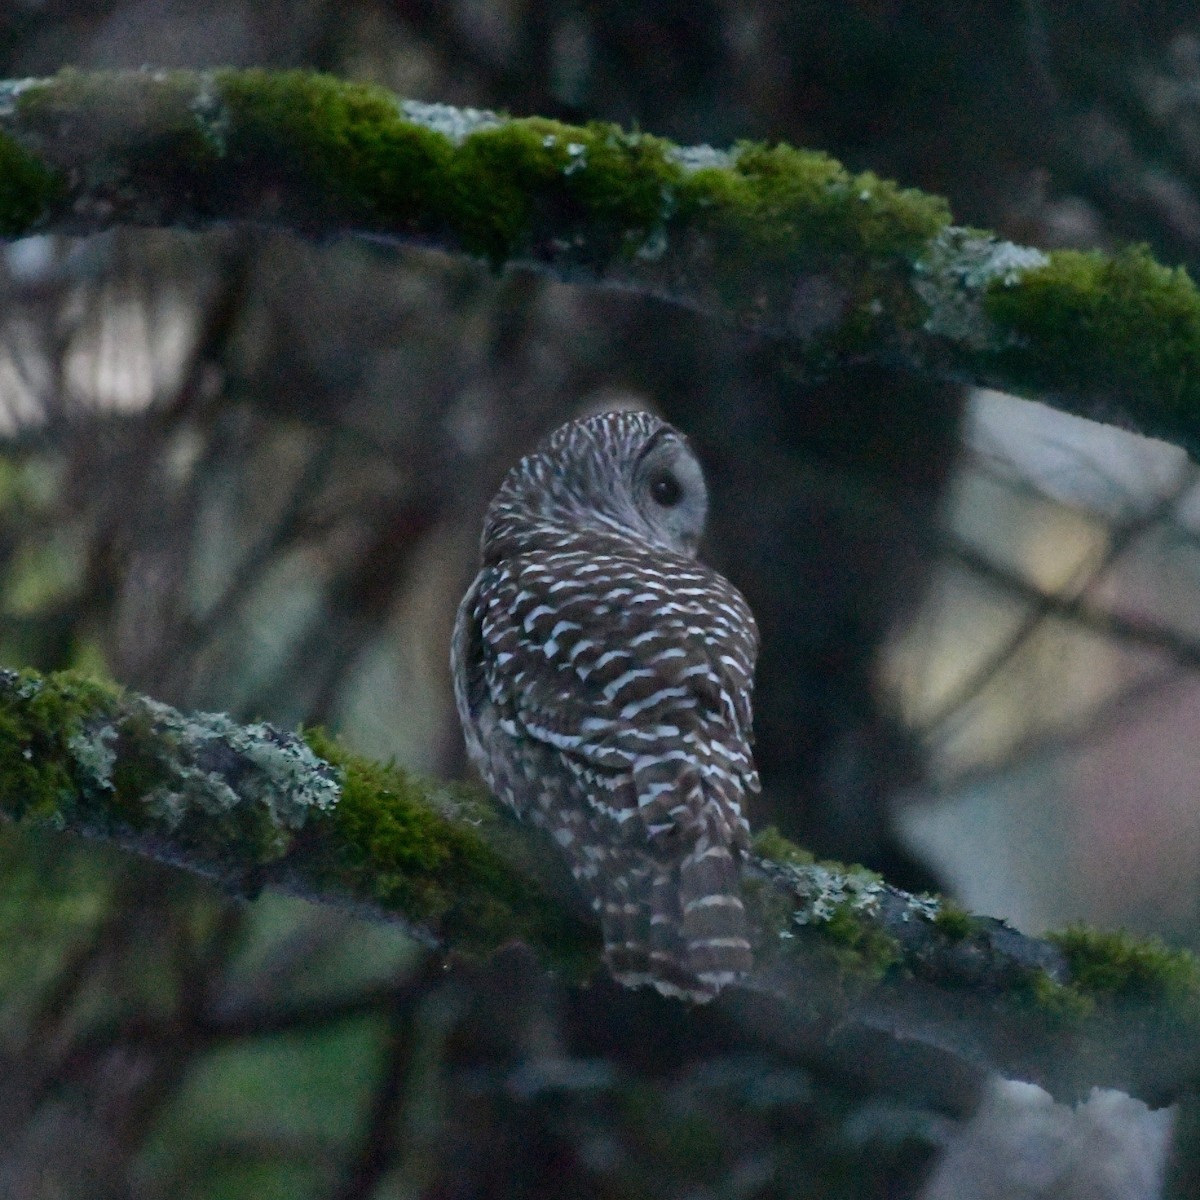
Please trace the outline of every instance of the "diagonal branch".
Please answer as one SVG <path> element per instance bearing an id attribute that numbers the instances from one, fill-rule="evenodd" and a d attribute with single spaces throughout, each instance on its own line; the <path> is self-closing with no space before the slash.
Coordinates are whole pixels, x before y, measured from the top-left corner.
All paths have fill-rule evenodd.
<path id="1" fill-rule="evenodd" d="M 351 234 L 425 245 L 547 271 L 561 278 L 636 290 L 777 336 L 799 346 L 811 372 L 870 359 L 1041 398 L 1082 416 L 1121 423 L 1200 453 L 1200 295 L 1186 273 L 1162 267 L 1140 248 L 1114 256 L 1061 250 L 1047 254 L 952 225 L 944 201 L 865 174 L 855 176 L 822 154 L 782 146 L 678 147 L 662 139 L 597 123 L 579 126 L 399 100 L 382 90 L 302 73 L 222 70 L 206 72 L 78 73 L 0 84 L 0 237 L 45 232 L 86 234 L 121 224 L 194 227 L 236 221 L 287 228 L 318 237 Z"/>
<path id="2" fill-rule="evenodd" d="M 185 714 L 150 699 L 74 676 L 0 672 L 0 817 L 109 840 L 214 880 L 247 896 L 268 885 L 321 901 L 353 905 L 368 918 L 401 921 L 421 941 L 466 955 L 485 954 L 513 941 L 525 942 L 546 966 L 578 980 L 598 967 L 598 933 L 576 904 L 552 844 L 472 789 L 431 783 L 348 754 L 323 735 L 284 733 L 266 724 L 239 726 L 220 714 Z M 1027 937 L 994 920 L 973 917 L 934 897 L 908 895 L 860 869 L 818 863 L 768 830 L 744 867 L 744 890 L 756 928 L 756 971 L 743 985 L 727 990 L 716 1004 L 741 1023 L 779 1045 L 852 1063 L 855 1072 L 889 1077 L 901 1052 L 908 1069 L 955 1088 L 991 1069 L 1032 1079 L 1062 1091 L 1107 1082 L 1165 1097 L 1200 1055 L 1200 973 L 1191 955 L 1117 936 L 1074 931 L 1046 940 Z"/>

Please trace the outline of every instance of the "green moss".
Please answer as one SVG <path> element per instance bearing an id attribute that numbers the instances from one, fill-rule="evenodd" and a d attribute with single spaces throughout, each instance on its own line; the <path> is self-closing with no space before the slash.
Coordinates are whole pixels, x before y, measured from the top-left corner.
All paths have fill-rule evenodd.
<path id="1" fill-rule="evenodd" d="M 743 893 L 761 929 L 781 931 L 782 942 L 758 947 L 769 956 L 784 947 L 797 926 L 818 932 L 838 966 L 852 974 L 878 980 L 904 958 L 899 942 L 881 927 L 878 917 L 880 900 L 886 886 L 877 872 L 833 862 L 817 862 L 809 852 L 791 842 L 772 826 L 761 830 L 753 839 L 752 850 L 758 857 L 783 867 L 792 886 L 788 891 L 769 884 L 761 886 L 752 876 L 743 881 Z"/>
<path id="2" fill-rule="evenodd" d="M 230 110 L 223 136 L 231 163 L 242 172 L 281 171 L 288 184 L 352 220 L 399 232 L 449 237 L 495 264 L 548 249 L 536 239 L 549 239 L 559 260 L 575 256 L 597 270 L 614 256 L 655 255 L 666 245 L 676 221 L 690 221 L 720 240 L 735 276 L 769 256 L 778 259 L 846 252 L 884 258 L 914 252 L 950 219 L 943 202 L 868 175 L 853 176 L 827 156 L 785 147 L 742 146 L 730 166 L 686 171 L 664 140 L 601 123 L 573 126 L 538 118 L 510 119 L 473 129 L 456 145 L 443 131 L 406 119 L 393 96 L 380 89 L 303 72 L 221 71 L 214 84 Z"/>
<path id="3" fill-rule="evenodd" d="M 601 124 L 575 127 L 540 119 L 514 120 L 474 130 L 457 146 L 444 132 L 405 118 L 395 98 L 383 89 L 302 71 L 222 70 L 211 77 L 217 103 L 194 102 L 187 111 L 189 127 L 205 148 L 225 158 L 227 186 L 237 189 L 249 181 L 259 190 L 273 177 L 281 180 L 280 201 L 300 223 L 312 212 L 397 234 L 448 237 L 497 264 L 530 248 L 535 230 L 550 231 L 563 246 L 586 246 L 590 261 L 637 250 L 664 222 L 668 187 L 683 174 L 665 155 L 666 142 Z M 46 87 L 73 96 L 73 80 L 60 76 Z M 180 75 L 196 92 L 197 76 Z"/>
<path id="4" fill-rule="evenodd" d="M 1019 983 L 1011 989 L 1011 994 L 1020 1000 L 1023 995 L 1027 997 L 1032 1007 L 1052 1025 L 1063 1025 L 1076 1023 L 1091 1017 L 1095 1011 L 1095 1001 L 1072 985 L 1059 983 L 1043 971 L 1034 971 L 1028 976 L 1023 988 Z"/>
<path id="5" fill-rule="evenodd" d="M 416 923 L 442 932 L 445 939 L 464 951 L 488 952 L 513 939 L 524 940 L 571 971 L 594 964 L 598 947 L 595 929 L 562 914 L 561 909 L 536 883 L 522 876 L 471 829 L 445 820 L 429 803 L 430 786 L 395 768 L 356 758 L 319 730 L 305 734 L 313 751 L 335 766 L 341 777 L 341 798 L 325 819 L 332 827 L 340 852 L 333 879 L 354 892 L 368 887 L 371 899 Z"/>
<path id="6" fill-rule="evenodd" d="M 825 155 L 781 146 L 741 145 L 732 155 L 679 151 L 664 140 L 601 123 L 574 126 L 542 119 L 503 119 L 466 113 L 443 119 L 434 106 L 404 106 L 383 89 L 301 71 L 262 71 L 82 73 L 69 70 L 13 93 L 23 124 L 79 177 L 80 196 L 125 220 L 163 223 L 177 206 L 186 221 L 211 213 L 268 215 L 302 228 L 348 227 L 453 243 L 498 265 L 515 258 L 552 258 L 565 270 L 575 265 L 600 274 L 617 258 L 656 258 L 668 252 L 676 236 L 688 237 L 684 257 L 699 253 L 706 263 L 690 262 L 741 313 L 786 301 L 798 268 L 849 255 L 885 263 L 914 255 L 950 218 L 944 202 L 866 174 L 856 176 Z M 24 231 L 41 211 L 59 180 L 23 148 L 0 140 L 0 232 Z M 856 271 L 836 285 L 845 311 L 830 303 L 833 354 L 868 346 L 877 335 L 879 282 L 867 295 Z"/>
<path id="7" fill-rule="evenodd" d="M 763 255 L 776 262 L 810 260 L 822 254 L 850 253 L 880 260 L 914 254 L 951 219 L 945 201 L 867 174 L 854 175 L 825 154 L 785 146 L 740 145 L 730 166 L 705 167 L 689 175 L 680 187 L 678 204 L 681 217 L 708 227 L 721 243 L 721 252 L 744 262 Z"/>
<path id="8" fill-rule="evenodd" d="M 883 885 L 884 879 L 879 873 L 857 864 L 848 864 L 836 860 L 824 859 L 818 860 L 812 853 L 783 836 L 775 826 L 768 826 L 754 836 L 752 842 L 752 852 L 762 858 L 777 863 L 799 867 L 819 866 L 827 874 L 845 878 L 853 885 Z"/>
<path id="9" fill-rule="evenodd" d="M 314 845 L 331 884 L 390 909 L 467 950 L 489 950 L 518 937 L 572 971 L 595 964 L 598 946 L 593 926 L 566 913 L 536 882 L 490 846 L 470 824 L 449 820 L 434 808 L 433 793 L 443 791 L 447 810 L 466 806 L 467 800 L 391 768 L 356 759 L 316 732 L 303 740 L 264 726 L 235 726 L 225 714 L 188 714 L 69 673 L 44 676 L 7 670 L 0 681 L 0 812 L 11 819 L 36 819 L 93 831 L 148 832 L 168 835 L 183 857 L 236 884 L 282 856 Z"/>
<path id="10" fill-rule="evenodd" d="M 600 268 L 614 255 L 636 253 L 665 224 L 671 187 L 682 179 L 682 170 L 666 158 L 667 142 L 646 135 L 626 133 L 602 122 L 577 127 L 535 118 L 511 121 L 470 134 L 459 149 L 454 164 L 456 192 L 452 226 L 465 247 L 497 263 L 532 248 L 529 237 L 536 230 L 551 230 L 563 250 L 584 250 L 589 263 Z"/>
<path id="11" fill-rule="evenodd" d="M 65 184 L 62 176 L 49 168 L 36 156 L 23 148 L 9 136 L 0 133 L 0 237 L 18 237 L 31 231 L 45 212 L 63 193 Z"/>
<path id="12" fill-rule="evenodd" d="M 1200 964 L 1192 952 L 1168 947 L 1158 937 L 1138 938 L 1123 932 L 1107 932 L 1077 927 L 1047 935 L 1066 954 L 1075 987 L 1086 994 L 1165 1007 L 1195 1019 L 1200 1016 Z"/>
<path id="13" fill-rule="evenodd" d="M 943 898 L 939 902 L 938 910 L 932 922 L 950 942 L 963 941 L 975 931 L 975 922 L 971 914 L 951 901 Z"/>
<path id="14" fill-rule="evenodd" d="M 60 820 L 79 800 L 96 794 L 105 787 L 106 757 L 103 742 L 97 744 L 89 731 L 89 722 L 116 710 L 121 695 L 117 689 L 68 672 L 43 677 L 31 672 L 6 672 L 5 686 L 0 689 L 0 807 L 10 819 Z"/>
<path id="15" fill-rule="evenodd" d="M 1185 437 L 1194 454 L 1200 444 L 1194 432 L 1200 397 L 1200 293 L 1185 271 L 1157 264 L 1145 247 L 1130 247 L 1110 258 L 1097 252 L 1055 251 L 1047 264 L 992 283 L 985 296 L 985 308 L 1013 343 L 998 354 L 1011 384 L 1033 391 L 1059 391 L 1076 395 L 1108 395 L 1126 409 L 1144 414 L 1138 421 L 1144 432 L 1177 438 Z"/>
<path id="16" fill-rule="evenodd" d="M 425 803 L 423 789 L 397 768 L 368 762 L 350 755 L 319 730 L 305 735 L 312 750 L 337 767 L 341 777 L 341 797 L 332 819 L 352 858 L 373 864 L 376 874 L 376 899 L 419 917 L 439 916 L 450 901 L 440 875 L 455 852 L 469 852 L 476 847 L 456 846 L 446 824 Z M 485 852 L 483 846 L 477 847 L 481 857 Z"/>
<path id="17" fill-rule="evenodd" d="M 681 169 L 667 158 L 670 143 L 645 133 L 624 131 L 614 125 L 595 121 L 582 129 L 583 137 L 576 140 L 569 129 L 567 136 L 567 159 L 558 176 L 565 191 L 603 232 L 620 239 L 625 252 L 641 249 L 647 238 L 660 229 L 669 213 L 672 200 L 670 189 L 681 181 Z"/>
<path id="18" fill-rule="evenodd" d="M 223 132 L 230 166 L 260 176 L 266 169 L 283 174 L 286 183 L 309 191 L 309 200 L 334 207 L 349 219 L 390 226 L 401 232 L 432 234 L 443 229 L 444 214 L 453 208 L 452 145 L 444 135 L 403 120 L 394 97 L 382 89 L 301 71 L 223 70 L 214 75 L 215 86 L 228 107 L 229 122 Z"/>
<path id="19" fill-rule="evenodd" d="M 820 865 L 829 869 L 843 873 L 853 881 L 854 885 L 860 888 L 880 888 L 886 885 L 884 878 L 880 873 L 858 864 L 848 864 L 833 860 L 818 860 Z"/>
<path id="20" fill-rule="evenodd" d="M 762 858 L 781 863 L 802 866 L 812 865 L 815 861 L 813 855 L 783 836 L 775 826 L 768 826 L 754 836 L 752 844 L 753 853 Z"/>
<path id="21" fill-rule="evenodd" d="M 903 959 L 903 952 L 897 941 L 883 930 L 869 915 L 863 913 L 855 902 L 848 900 L 837 905 L 827 919 L 816 926 L 824 936 L 840 966 L 859 975 L 878 980 Z"/>

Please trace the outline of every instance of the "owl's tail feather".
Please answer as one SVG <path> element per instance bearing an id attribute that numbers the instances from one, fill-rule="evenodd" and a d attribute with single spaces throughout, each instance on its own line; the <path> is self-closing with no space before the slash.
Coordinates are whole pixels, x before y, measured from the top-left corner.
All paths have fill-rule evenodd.
<path id="1" fill-rule="evenodd" d="M 650 949 L 652 909 L 648 897 L 652 886 L 649 867 L 643 860 L 633 864 L 627 860 L 619 863 L 615 855 L 606 865 L 606 870 L 595 905 L 599 915 L 604 942 L 604 957 L 610 972 L 618 982 L 627 987 L 639 987 L 654 984 Z"/>
<path id="2" fill-rule="evenodd" d="M 713 999 L 721 988 L 745 974 L 752 965 L 745 912 L 740 899 L 737 867 L 728 849 L 696 847 L 679 865 L 666 865 L 647 857 L 621 870 L 609 872 L 599 906 L 607 964 L 614 977 L 626 987 L 653 986 L 662 994 L 700 1003 Z"/>
<path id="3" fill-rule="evenodd" d="M 712 843 L 702 836 L 680 864 L 678 896 L 682 911 L 681 936 L 686 946 L 686 967 L 714 993 L 748 973 L 753 966 L 748 921 L 741 895 L 738 865 L 730 846 Z"/>

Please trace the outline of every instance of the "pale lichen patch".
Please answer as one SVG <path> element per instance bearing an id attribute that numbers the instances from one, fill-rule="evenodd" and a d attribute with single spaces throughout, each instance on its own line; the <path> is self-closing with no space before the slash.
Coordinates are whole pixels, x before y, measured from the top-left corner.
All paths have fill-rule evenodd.
<path id="1" fill-rule="evenodd" d="M 843 872 L 816 863 L 795 871 L 795 896 L 801 903 L 792 916 L 793 923 L 800 926 L 827 924 L 837 914 L 849 910 L 856 914 L 872 917 L 877 915 L 887 888 L 881 879 L 869 872 Z"/>
<path id="2" fill-rule="evenodd" d="M 693 146 L 670 146 L 666 151 L 666 157 L 688 173 L 711 168 L 728 168 L 734 159 L 730 151 L 718 150 L 707 144 Z"/>
<path id="3" fill-rule="evenodd" d="M 317 756 L 299 736 L 263 723 L 240 727 L 223 713 L 183 714 L 168 706 L 148 699 L 141 701 L 163 741 L 158 763 L 168 777 L 146 796 L 146 805 L 174 829 L 193 806 L 210 815 L 220 815 L 244 804 L 263 806 L 273 826 L 282 830 L 299 830 L 313 811 L 327 811 L 336 804 L 340 790 L 333 768 Z"/>
<path id="4" fill-rule="evenodd" d="M 428 103 L 412 100 L 402 100 L 399 105 L 400 112 L 405 118 L 434 132 L 440 133 L 457 146 L 462 144 L 469 136 L 483 129 L 499 128 L 506 122 L 494 112 L 467 107 L 461 108 L 439 103 Z"/>
<path id="5" fill-rule="evenodd" d="M 947 908 L 947 902 L 941 897 L 929 893 L 909 894 L 907 904 L 901 919 L 907 922 L 915 917 L 930 921 L 936 920 Z"/>
<path id="6" fill-rule="evenodd" d="M 1049 262 L 1048 256 L 1039 250 L 1019 246 L 971 229 L 950 226 L 944 229 L 930 240 L 927 250 L 913 266 L 913 288 L 929 309 L 923 327 L 927 333 L 962 343 L 975 350 L 995 349 L 998 330 L 983 308 L 983 298 L 990 285 L 1013 286 L 1025 271 L 1044 266 Z"/>
<path id="7" fill-rule="evenodd" d="M 174 832 L 189 815 L 199 811 L 210 816 L 218 816 L 235 808 L 239 802 L 239 797 L 217 774 L 186 767 L 175 769 L 174 787 L 162 786 L 156 787 L 145 796 L 143 802 L 148 813 L 166 826 L 168 831 Z"/>
<path id="8" fill-rule="evenodd" d="M 117 732 L 107 720 L 86 723 L 82 729 L 68 738 L 67 747 L 84 781 L 88 781 L 94 789 L 110 792 L 114 790 L 113 769 L 116 762 L 116 750 Z"/>
<path id="9" fill-rule="evenodd" d="M 228 151 L 228 136 L 230 129 L 230 114 L 212 76 L 204 73 L 199 78 L 196 94 L 190 105 L 201 132 L 216 158 L 224 158 Z"/>
<path id="10" fill-rule="evenodd" d="M 259 799 L 270 807 L 276 820 L 291 829 L 300 829 L 312 810 L 329 811 L 337 802 L 340 792 L 335 773 L 329 765 L 317 756 L 299 736 L 283 733 L 268 724 L 262 723 L 241 728 L 236 726 L 228 735 L 230 744 L 258 768 Z"/>

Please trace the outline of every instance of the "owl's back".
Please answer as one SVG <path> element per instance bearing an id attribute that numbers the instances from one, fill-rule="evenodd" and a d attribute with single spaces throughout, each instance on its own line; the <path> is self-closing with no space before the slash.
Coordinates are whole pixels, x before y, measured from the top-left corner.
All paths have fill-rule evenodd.
<path id="1" fill-rule="evenodd" d="M 557 842 L 603 923 L 609 967 L 626 983 L 652 983 L 663 991 L 703 1000 L 750 968 L 750 951 L 736 863 L 748 837 L 742 799 L 758 787 L 750 750 L 750 698 L 758 632 L 744 599 L 723 577 L 694 560 L 616 533 L 554 528 L 534 531 L 484 566 L 459 610 L 454 653 L 457 700 L 472 758 L 494 792 L 520 815 L 545 828 Z"/>

